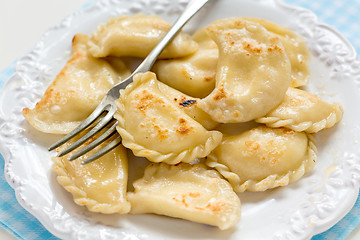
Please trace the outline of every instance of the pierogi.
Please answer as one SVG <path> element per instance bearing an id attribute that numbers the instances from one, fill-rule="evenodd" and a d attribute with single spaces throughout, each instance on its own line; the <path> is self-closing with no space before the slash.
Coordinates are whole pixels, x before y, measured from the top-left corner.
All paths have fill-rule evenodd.
<path id="1" fill-rule="evenodd" d="M 185 113 L 196 121 L 198 122 L 207 129 L 210 130 L 214 129 L 215 127 L 219 125 L 219 123 L 215 121 L 205 112 L 197 106 L 197 103 L 198 99 L 189 96 L 159 81 L 158 84 L 159 90 L 176 106 L 180 109 L 184 111 Z"/>
<path id="2" fill-rule="evenodd" d="M 212 92 L 215 87 L 215 77 L 218 58 L 218 50 L 217 46 L 207 33 L 205 29 L 199 29 L 191 38 L 199 44 L 199 50 L 189 56 L 181 58 L 161 60 L 157 61 L 152 69 L 157 75 L 159 80 L 180 91 L 193 97 L 203 98 Z"/>
<path id="3" fill-rule="evenodd" d="M 108 140 L 101 145 L 75 160 L 69 161 L 67 155 L 60 157 L 53 157 L 53 169 L 57 176 L 58 183 L 63 186 L 66 190 L 72 194 L 75 203 L 81 206 L 86 206 L 91 211 L 109 214 L 118 213 L 124 214 L 130 212 L 130 204 L 127 199 L 128 164 L 126 149 L 120 145 L 94 162 L 84 165 L 80 163 L 110 142 Z M 76 137 L 57 149 L 58 153 L 80 138 Z"/>
<path id="4" fill-rule="evenodd" d="M 319 97 L 308 92 L 307 91 L 295 88 L 289 88 L 281 104 L 264 116 L 255 120 L 257 122 L 266 124 L 269 127 L 285 127 L 299 132 L 304 131 L 310 133 L 315 133 L 323 129 L 329 128 L 335 125 L 341 119 L 343 112 L 341 105 L 338 103 L 331 104 L 324 101 Z"/>
<path id="5" fill-rule="evenodd" d="M 116 101 L 117 111 L 114 116 L 118 121 L 117 130 L 122 138 L 123 145 L 133 151 L 134 155 L 144 157 L 153 162 L 163 162 L 171 164 L 175 164 L 181 162 L 191 162 L 197 158 L 205 157 L 221 142 L 222 134 L 217 131 L 209 131 L 179 108 L 160 91 L 155 74 L 151 72 L 146 73 L 140 73 L 134 76 L 134 82 L 127 86 L 125 90 L 120 90 L 120 98 Z"/>
<path id="6" fill-rule="evenodd" d="M 158 164 L 151 164 L 145 170 L 144 177 L 134 182 L 135 192 L 127 194 L 132 207 L 130 213 L 135 214 L 148 213 L 152 213 L 185 219 L 192 221 L 216 226 L 223 230 L 230 228 L 236 224 L 240 218 L 241 204 L 239 199 L 228 182 L 221 178 L 220 174 L 214 170 L 207 170 L 203 164 L 197 164 L 193 165 L 182 163 L 173 166 L 162 163 Z"/>
<path id="7" fill-rule="evenodd" d="M 121 16 L 117 18 L 111 18 L 106 24 L 99 26 L 97 31 L 92 34 L 89 44 L 91 54 L 95 57 L 118 56 L 116 57 L 127 56 L 145 58 L 157 44 L 171 27 L 171 24 L 157 16 L 147 16 L 140 14 L 132 16 Z M 168 58 L 183 57 L 193 53 L 199 48 L 196 42 L 192 40 L 190 36 L 184 33 L 180 32 L 168 45 L 163 51 L 159 57 L 160 58 Z"/>
<path id="8" fill-rule="evenodd" d="M 269 128 L 265 126 L 260 126 L 237 135 L 225 136 L 222 142 L 207 158 L 206 164 L 210 167 L 217 169 L 232 185 L 235 191 L 242 192 L 246 190 L 251 191 L 264 191 L 268 189 L 286 185 L 299 179 L 306 173 L 310 171 L 313 167 L 317 158 L 317 149 L 312 135 L 302 132 L 298 132 L 284 128 Z"/>
<path id="9" fill-rule="evenodd" d="M 87 118 L 100 102 L 109 89 L 126 77 L 131 74 L 121 59 L 112 58 L 102 59 L 92 57 L 88 52 L 88 44 L 89 37 L 82 34 L 76 34 L 73 39 L 73 54 L 64 67 L 49 86 L 40 100 L 33 109 L 24 108 L 22 112 L 27 121 L 35 128 L 43 132 L 57 134 L 67 134 Z"/>
<path id="10" fill-rule="evenodd" d="M 156 73 L 159 80 L 193 97 L 204 98 L 215 88 L 215 81 L 216 67 L 218 59 L 218 50 L 217 46 L 207 33 L 205 27 L 195 32 L 191 38 L 199 44 L 199 50 L 187 57 L 174 59 L 159 60 L 154 66 L 152 70 Z M 310 75 L 308 65 L 310 58 L 310 53 L 303 38 L 289 29 L 263 19 L 247 17 L 243 19 L 259 23 L 269 31 L 279 37 L 291 64 L 291 77 L 292 79 L 291 86 L 294 87 L 304 86 L 308 83 Z"/>
<path id="11" fill-rule="evenodd" d="M 280 38 L 291 64 L 291 79 L 292 77 L 291 87 L 298 87 L 306 85 L 308 83 L 310 75 L 308 64 L 310 60 L 310 53 L 303 38 L 294 32 L 287 28 L 281 26 L 272 22 L 263 19 L 255 18 L 251 18 L 247 17 L 245 19 L 259 23 L 269 31 L 273 33 Z"/>
<path id="12" fill-rule="evenodd" d="M 216 121 L 226 123 L 246 122 L 263 116 L 279 104 L 282 100 L 291 82 L 291 65 L 284 48 L 279 38 L 265 29 L 260 24 L 239 18 L 228 18 L 215 21 L 207 27 L 208 33 L 216 43 L 219 49 L 219 57 L 216 76 L 216 87 L 206 98 L 199 100 L 198 106 L 206 112 Z"/>

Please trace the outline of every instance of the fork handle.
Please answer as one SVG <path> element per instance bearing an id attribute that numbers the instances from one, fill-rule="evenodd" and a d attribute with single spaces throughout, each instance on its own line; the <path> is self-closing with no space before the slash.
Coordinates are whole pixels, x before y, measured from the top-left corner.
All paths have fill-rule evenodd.
<path id="1" fill-rule="evenodd" d="M 150 53 L 143 61 L 134 72 L 134 74 L 141 72 L 146 72 L 150 70 L 157 58 L 168 44 L 176 35 L 186 23 L 187 22 L 188 22 L 190 18 L 198 12 L 202 6 L 208 2 L 208 0 L 191 0 L 186 7 L 183 12 L 178 18 L 171 28 L 161 40 L 154 48 Z"/>
<path id="2" fill-rule="evenodd" d="M 116 85 L 112 90 L 116 98 L 120 97 L 119 90 L 124 88 L 132 82 L 132 78 L 135 74 L 149 71 L 160 54 L 167 45 L 176 35 L 189 19 L 199 11 L 209 0 L 190 0 L 182 13 L 178 18 L 171 28 L 161 40 L 153 49 L 150 53 L 141 63 L 131 75 L 130 77 Z"/>

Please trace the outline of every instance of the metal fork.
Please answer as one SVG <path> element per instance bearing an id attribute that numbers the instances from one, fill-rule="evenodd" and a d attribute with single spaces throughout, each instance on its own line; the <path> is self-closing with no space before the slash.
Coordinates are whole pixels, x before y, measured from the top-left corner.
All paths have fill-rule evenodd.
<path id="1" fill-rule="evenodd" d="M 102 135 L 85 147 L 70 157 L 69 160 L 74 160 L 88 152 L 115 134 L 118 136 L 104 147 L 83 161 L 82 164 L 87 164 L 99 158 L 117 146 L 121 143 L 121 136 L 116 132 L 117 121 L 112 121 L 114 113 L 116 112 L 116 106 L 114 101 L 118 99 L 120 95 L 119 90 L 124 88 L 133 81 L 133 77 L 135 74 L 149 71 L 153 65 L 156 59 L 166 46 L 174 37 L 189 19 L 199 11 L 209 0 L 190 0 L 183 12 L 176 21 L 172 27 L 163 38 L 130 76 L 110 89 L 96 109 L 92 112 L 88 118 L 83 121 L 80 125 L 67 135 L 51 146 L 47 149 L 50 151 L 62 145 L 74 137 L 87 128 L 96 121 L 99 121 L 91 130 L 71 145 L 58 154 L 59 157 L 64 156 L 80 146 L 102 130 L 106 126 L 111 126 Z M 106 112 L 105 116 L 101 117 L 105 111 Z"/>

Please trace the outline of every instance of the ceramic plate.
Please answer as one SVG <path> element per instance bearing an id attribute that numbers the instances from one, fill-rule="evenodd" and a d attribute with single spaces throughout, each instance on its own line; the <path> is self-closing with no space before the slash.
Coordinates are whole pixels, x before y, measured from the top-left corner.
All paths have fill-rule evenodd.
<path id="1" fill-rule="evenodd" d="M 40 133 L 29 126 L 21 114 L 22 107 L 33 107 L 40 98 L 48 85 L 64 65 L 71 53 L 71 40 L 74 34 L 79 32 L 89 34 L 95 30 L 97 24 L 106 22 L 108 17 L 135 13 L 156 14 L 172 22 L 183 9 L 187 0 L 170 1 L 150 0 L 99 0 L 72 14 L 47 32 L 32 51 L 18 61 L 14 74 L 3 87 L 0 97 L 0 148 L 6 162 L 5 175 L 9 183 L 15 190 L 17 198 L 21 205 L 36 217 L 52 234 L 65 239 L 252 239 L 306 239 L 329 228 L 342 218 L 352 207 L 357 197 L 360 179 L 360 167 L 359 150 L 360 130 L 358 122 L 360 118 L 359 107 L 360 64 L 357 60 L 355 49 L 340 34 L 328 26 L 319 22 L 314 14 L 304 9 L 287 5 L 277 0 L 222 0 L 212 1 L 187 24 L 184 30 L 190 33 L 216 19 L 233 16 L 250 16 L 264 18 L 290 28 L 304 37 L 313 56 L 310 63 L 311 77 L 307 90 L 331 102 L 340 102 L 344 109 L 343 120 L 335 127 L 315 135 L 318 142 L 319 157 L 315 169 L 299 181 L 286 187 L 258 193 L 239 193 L 242 203 L 242 218 L 234 229 L 221 231 L 214 227 L 166 217 L 151 215 L 105 215 L 89 213 L 85 208 L 74 204 L 71 196 L 57 184 L 56 177 L 51 170 L 51 154 L 45 149 L 60 137 Z"/>

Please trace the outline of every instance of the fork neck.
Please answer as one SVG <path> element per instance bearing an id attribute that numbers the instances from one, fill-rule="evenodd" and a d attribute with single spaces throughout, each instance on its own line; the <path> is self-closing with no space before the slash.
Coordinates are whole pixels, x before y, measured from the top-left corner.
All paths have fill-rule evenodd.
<path id="1" fill-rule="evenodd" d="M 157 58 L 168 44 L 177 34 L 181 29 L 189 20 L 192 16 L 200 10 L 209 0 L 190 0 L 183 12 L 178 18 L 170 29 L 166 34 L 150 53 L 137 68 L 134 72 L 133 75 L 140 72 L 146 72 L 150 70 Z"/>

